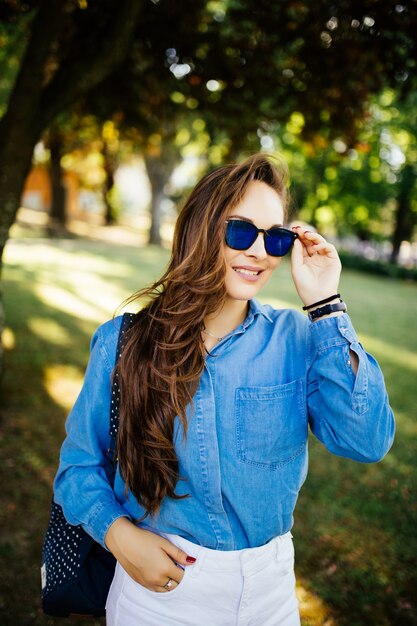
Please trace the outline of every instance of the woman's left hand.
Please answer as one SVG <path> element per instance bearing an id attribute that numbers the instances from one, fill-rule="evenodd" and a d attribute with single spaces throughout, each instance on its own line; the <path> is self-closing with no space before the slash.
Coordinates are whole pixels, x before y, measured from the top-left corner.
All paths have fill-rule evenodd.
<path id="1" fill-rule="evenodd" d="M 337 293 L 342 265 L 335 247 L 324 239 L 320 234 L 311 231 L 303 227 L 293 227 L 294 232 L 298 234 L 299 238 L 295 240 L 291 257 L 291 268 L 293 280 L 298 293 L 304 304 L 308 305 L 326 298 Z"/>

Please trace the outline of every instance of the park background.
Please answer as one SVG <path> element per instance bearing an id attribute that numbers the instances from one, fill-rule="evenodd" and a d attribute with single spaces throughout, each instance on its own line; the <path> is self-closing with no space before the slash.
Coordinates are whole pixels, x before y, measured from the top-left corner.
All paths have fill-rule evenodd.
<path id="1" fill-rule="evenodd" d="M 0 622 L 6 626 L 76 624 L 75 620 L 55 620 L 42 615 L 39 605 L 41 550 L 65 418 L 79 390 L 88 357 L 89 340 L 95 327 L 111 316 L 126 297 L 160 275 L 169 257 L 169 245 L 179 205 L 198 178 L 211 168 L 258 151 L 279 154 L 288 162 L 291 175 L 292 219 L 310 223 L 338 245 L 344 266 L 341 291 L 361 340 L 383 368 L 398 427 L 393 449 L 381 463 L 367 466 L 331 456 L 312 439 L 309 478 L 300 495 L 295 519 L 296 571 L 303 626 L 409 626 L 417 624 L 417 499 L 416 495 L 417 247 L 415 228 L 417 220 L 417 47 L 417 3 L 368 0 L 363 2 L 232 0 L 185 0 L 175 3 L 159 0 L 26 0 L 0 1 L 0 316 L 2 377 L 0 407 L 2 487 L 0 497 Z M 285 260 L 260 298 L 276 306 L 301 308 Z"/>

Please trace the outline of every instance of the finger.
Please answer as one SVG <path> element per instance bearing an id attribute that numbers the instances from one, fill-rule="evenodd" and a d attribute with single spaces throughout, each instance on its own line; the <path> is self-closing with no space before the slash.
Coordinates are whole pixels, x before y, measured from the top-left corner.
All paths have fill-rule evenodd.
<path id="1" fill-rule="evenodd" d="M 291 256 L 291 267 L 293 271 L 298 267 L 303 264 L 304 252 L 305 248 L 299 239 L 296 239 L 294 242 L 292 251 Z"/>
<path id="2" fill-rule="evenodd" d="M 295 233 L 296 232 L 299 236 L 299 237 L 303 239 L 306 235 L 308 235 L 307 236 L 311 234 L 320 236 L 315 229 L 311 226 L 307 226 L 303 227 L 299 226 L 294 226 L 296 227 L 292 227 Z"/>
<path id="3" fill-rule="evenodd" d="M 306 238 L 301 238 L 301 236 L 299 240 L 302 246 L 303 256 L 304 257 L 311 257 L 314 253 L 313 247 L 315 244 L 315 242 L 310 240 Z"/>
<path id="4" fill-rule="evenodd" d="M 325 241 L 325 238 L 321 235 L 319 233 L 307 230 L 302 234 L 301 238 L 307 241 L 308 242 L 316 243 Z"/>
<path id="5" fill-rule="evenodd" d="M 174 562 L 184 566 L 188 566 L 193 564 L 197 559 L 193 556 L 188 554 L 167 540 L 165 540 L 162 545 L 163 548 L 166 553 Z"/>
<path id="6" fill-rule="evenodd" d="M 184 569 L 181 567 L 177 565 L 173 564 L 173 568 L 171 570 L 168 574 L 172 580 L 179 584 L 182 580 L 184 576 Z"/>
<path id="7" fill-rule="evenodd" d="M 170 589 L 174 584 L 180 584 L 184 576 L 184 570 L 182 567 L 178 566 L 171 562 L 172 566 L 164 571 L 164 573 L 157 584 L 157 586 L 165 586 L 166 589 L 168 581 L 172 581 L 172 584 L 168 586 Z"/>
<path id="8" fill-rule="evenodd" d="M 313 256 L 314 254 L 318 254 L 322 256 L 336 256 L 335 249 L 333 245 L 326 241 L 324 237 L 316 233 L 312 233 L 312 237 L 310 237 L 310 233 L 307 233 L 307 236 L 302 240 L 302 244 L 305 246 L 308 256 Z"/>
<path id="9" fill-rule="evenodd" d="M 324 242 L 311 246 L 311 251 L 323 256 L 328 255 L 326 256 L 336 257 L 337 255 L 336 249 L 335 249 L 334 245 L 333 245 L 328 242 Z"/>
<path id="10" fill-rule="evenodd" d="M 325 241 L 324 237 L 323 237 L 317 233 L 313 232 L 307 230 L 302 232 L 300 230 L 296 230 L 297 234 L 299 235 L 298 239 L 305 248 L 308 248 L 315 244 L 320 243 Z"/>
<path id="11" fill-rule="evenodd" d="M 162 593 L 168 593 L 175 589 L 178 585 L 179 583 L 171 579 L 171 585 L 168 587 L 164 586 L 160 586 L 156 588 L 156 591 Z"/>
<path id="12" fill-rule="evenodd" d="M 301 234 L 305 232 L 317 232 L 315 228 L 311 225 L 307 224 L 303 224 L 305 225 L 296 225 L 291 227 L 295 230 L 296 230 L 297 233 Z"/>
<path id="13" fill-rule="evenodd" d="M 319 253 L 322 252 L 328 252 L 333 251 L 334 247 L 333 245 L 328 242 L 324 241 L 324 242 L 316 244 L 313 244 L 310 248 L 314 251 Z"/>

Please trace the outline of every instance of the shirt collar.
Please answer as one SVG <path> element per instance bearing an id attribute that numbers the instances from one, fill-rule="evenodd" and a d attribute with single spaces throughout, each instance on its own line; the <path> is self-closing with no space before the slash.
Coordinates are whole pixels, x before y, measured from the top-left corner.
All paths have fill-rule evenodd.
<path id="1" fill-rule="evenodd" d="M 247 316 L 242 325 L 227 335 L 227 339 L 230 339 L 232 336 L 240 334 L 246 331 L 246 330 L 255 320 L 255 319 L 259 314 L 266 318 L 269 322 L 274 323 L 271 317 L 266 311 L 264 305 L 261 305 L 256 299 L 248 300 L 249 307 Z M 213 347 L 210 351 L 207 356 L 210 357 L 215 357 L 220 356 L 222 350 L 223 344 L 223 340 L 222 340 Z M 226 340 L 226 336 L 222 339 Z"/>
<path id="2" fill-rule="evenodd" d="M 264 306 L 259 301 L 255 299 L 251 299 L 249 302 L 249 312 L 247 317 L 243 325 L 245 329 L 254 321 L 255 316 L 260 315 L 264 316 L 268 321 L 272 323 L 273 321 L 270 315 L 266 311 Z"/>

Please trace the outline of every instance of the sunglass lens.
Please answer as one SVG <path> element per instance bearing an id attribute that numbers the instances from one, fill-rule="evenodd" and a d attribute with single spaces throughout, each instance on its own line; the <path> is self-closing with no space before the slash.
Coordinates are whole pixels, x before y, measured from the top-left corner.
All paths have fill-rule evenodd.
<path id="1" fill-rule="evenodd" d="M 288 253 L 291 247 L 294 240 L 294 235 L 290 231 L 286 231 L 281 229 L 271 229 L 268 234 L 265 238 L 266 251 L 272 256 L 283 256 Z"/>
<path id="2" fill-rule="evenodd" d="M 248 222 L 236 220 L 231 220 L 227 223 L 226 234 L 226 243 L 230 248 L 238 250 L 246 250 L 252 245 L 257 236 L 257 230 L 253 225 Z"/>

